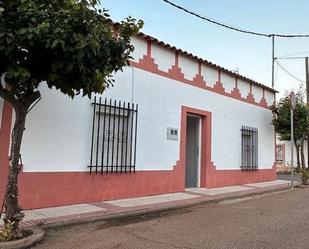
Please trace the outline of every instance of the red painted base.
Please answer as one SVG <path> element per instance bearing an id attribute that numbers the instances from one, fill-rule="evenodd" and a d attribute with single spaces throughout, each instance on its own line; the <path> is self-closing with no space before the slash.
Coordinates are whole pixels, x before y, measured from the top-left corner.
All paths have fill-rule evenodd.
<path id="1" fill-rule="evenodd" d="M 212 165 L 207 173 L 206 178 L 206 188 L 214 188 L 227 186 L 238 185 L 261 182 L 272 181 L 276 180 L 277 177 L 275 168 L 269 169 L 265 169 L 254 171 L 229 170 L 216 170 L 215 166 Z"/>
<path id="2" fill-rule="evenodd" d="M 116 174 L 90 175 L 86 172 L 54 173 L 22 173 L 20 179 L 20 201 L 22 208 L 37 208 L 61 205 L 96 202 L 99 201 L 143 196 L 167 193 L 172 192 L 180 192 L 184 190 L 183 174 L 179 165 L 172 170 L 160 171 L 139 171 L 135 173 L 127 174 Z"/>

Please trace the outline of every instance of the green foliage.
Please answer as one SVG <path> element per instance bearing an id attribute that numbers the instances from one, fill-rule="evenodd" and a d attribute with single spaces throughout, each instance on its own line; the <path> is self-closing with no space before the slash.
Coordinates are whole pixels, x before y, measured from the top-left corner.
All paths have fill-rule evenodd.
<path id="1" fill-rule="evenodd" d="M 288 95 L 279 100 L 276 105 L 272 107 L 273 112 L 275 113 L 275 117 L 273 118 L 272 123 L 275 127 L 275 131 L 280 134 L 280 138 L 283 140 L 291 140 L 291 133 L 290 128 L 291 130 L 290 113 L 290 99 Z M 294 139 L 297 140 L 304 139 L 308 132 L 308 112 L 305 104 L 303 100 L 304 99 L 303 94 L 301 88 L 296 95 L 296 108 L 294 112 Z"/>
<path id="2" fill-rule="evenodd" d="M 8 221 L 10 222 L 7 222 L 2 230 L 0 230 L 0 242 L 3 242 L 11 240 L 13 237 L 14 226 L 15 222 Z"/>
<path id="3" fill-rule="evenodd" d="M 304 185 L 308 185 L 309 184 L 308 179 L 309 181 L 309 169 L 303 169 L 300 174 L 301 176 L 302 182 Z"/>
<path id="4" fill-rule="evenodd" d="M 128 64 L 133 47 L 130 43 L 130 37 L 138 32 L 143 25 L 143 21 L 138 21 L 130 17 L 117 25 L 113 25 L 109 19 L 106 10 L 99 10 L 95 7 L 99 4 L 99 0 L 63 0 L 59 1 L 45 0 L 20 0 L 8 1 L 0 1 L 0 75 L 6 72 L 5 79 L 10 85 L 10 93 L 19 101 L 36 90 L 42 81 L 46 81 L 49 87 L 55 87 L 73 98 L 77 94 L 81 93 L 90 97 L 93 92 L 101 93 L 113 83 L 112 75 Z"/>

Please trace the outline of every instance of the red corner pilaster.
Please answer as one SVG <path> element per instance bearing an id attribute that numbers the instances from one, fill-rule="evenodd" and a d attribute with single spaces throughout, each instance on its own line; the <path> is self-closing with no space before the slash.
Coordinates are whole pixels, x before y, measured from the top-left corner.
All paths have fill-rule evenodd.
<path id="1" fill-rule="evenodd" d="M 11 105 L 7 102 L 5 101 L 3 106 L 2 115 L 2 120 L 0 132 L 0 203 L 2 203 L 4 196 L 5 191 L 6 181 L 8 170 L 9 159 L 8 157 L 9 153 L 10 141 L 10 137 L 12 121 L 12 113 L 13 109 Z"/>

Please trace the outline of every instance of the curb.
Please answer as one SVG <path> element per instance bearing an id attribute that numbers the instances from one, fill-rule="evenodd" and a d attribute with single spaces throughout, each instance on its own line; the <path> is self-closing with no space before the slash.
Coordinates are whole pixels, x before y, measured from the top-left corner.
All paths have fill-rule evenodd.
<path id="1" fill-rule="evenodd" d="M 29 236 L 22 239 L 11 241 L 4 242 L 0 242 L 0 249 L 24 249 L 29 248 L 34 245 L 41 241 L 44 238 L 45 232 L 43 229 L 39 228 L 28 228 L 34 233 L 30 235 Z"/>
<path id="2" fill-rule="evenodd" d="M 291 189 L 289 185 L 287 186 L 280 186 L 274 189 L 267 189 L 252 193 L 247 193 L 239 194 L 231 196 L 223 197 L 211 200 L 201 200 L 196 202 L 184 204 L 176 204 L 169 206 L 164 206 L 152 208 L 147 208 L 143 209 L 126 211 L 118 213 L 112 214 L 103 215 L 89 218 L 80 218 L 72 220 L 56 222 L 54 223 L 37 225 L 43 229 L 56 229 L 56 228 L 72 226 L 92 223 L 97 222 L 110 221 L 119 219 L 137 217 L 135 216 L 143 215 L 159 213 L 169 211 L 198 206 L 201 205 L 217 203 L 226 200 L 236 199 L 241 198 L 253 196 L 258 196 L 271 193 L 278 193 L 291 191 L 295 191 L 295 189 Z"/>

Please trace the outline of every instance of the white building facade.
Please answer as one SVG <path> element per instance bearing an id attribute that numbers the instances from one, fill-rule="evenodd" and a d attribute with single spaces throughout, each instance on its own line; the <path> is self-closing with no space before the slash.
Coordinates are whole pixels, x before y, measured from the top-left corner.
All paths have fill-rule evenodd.
<path id="1" fill-rule="evenodd" d="M 186 187 L 203 187 L 210 188 L 272 180 L 276 180 L 275 157 L 275 134 L 271 124 L 272 113 L 269 107 L 275 102 L 275 92 L 270 88 L 239 75 L 143 34 L 139 34 L 131 40 L 135 48 L 130 66 L 115 75 L 115 86 L 107 89 L 102 96 L 96 95 L 89 99 L 78 96 L 72 100 L 54 89 L 48 89 L 43 83 L 41 88 L 42 100 L 28 115 L 22 148 L 23 169 L 20 178 L 20 201 L 23 208 L 36 208 L 115 199 L 184 191 Z M 0 138 L 0 201 L 3 197 L 6 180 L 10 134 L 14 115 L 10 105 L 0 99 L 0 119 L 1 123 Z"/>

